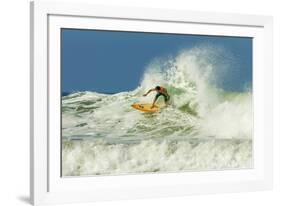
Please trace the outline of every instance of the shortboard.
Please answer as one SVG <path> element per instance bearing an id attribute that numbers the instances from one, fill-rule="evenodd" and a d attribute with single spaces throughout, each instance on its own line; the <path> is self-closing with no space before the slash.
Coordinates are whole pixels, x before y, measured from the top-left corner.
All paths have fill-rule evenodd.
<path id="1" fill-rule="evenodd" d="M 144 112 L 156 112 L 160 110 L 160 105 L 156 104 L 155 104 L 153 108 L 152 107 L 151 109 L 152 105 L 151 103 L 136 103 L 131 105 L 134 109 Z"/>

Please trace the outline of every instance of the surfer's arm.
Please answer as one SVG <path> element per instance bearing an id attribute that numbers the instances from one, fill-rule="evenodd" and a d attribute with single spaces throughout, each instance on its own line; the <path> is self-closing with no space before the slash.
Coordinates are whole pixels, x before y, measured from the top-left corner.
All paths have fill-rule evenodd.
<path id="1" fill-rule="evenodd" d="M 167 91 L 168 90 L 164 90 L 162 93 L 167 96 L 169 97 L 170 96 Z"/>
<path id="2" fill-rule="evenodd" d="M 168 91 L 164 91 L 163 93 L 168 96 L 170 95 L 166 92 Z"/>
<path id="3" fill-rule="evenodd" d="M 148 92 L 143 95 L 143 96 L 147 96 L 150 92 L 155 91 L 155 89 L 150 89 Z"/>

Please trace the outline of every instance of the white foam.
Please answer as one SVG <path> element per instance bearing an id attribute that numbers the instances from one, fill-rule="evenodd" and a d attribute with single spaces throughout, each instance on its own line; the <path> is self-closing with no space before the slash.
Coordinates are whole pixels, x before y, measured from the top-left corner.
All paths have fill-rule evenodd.
<path id="1" fill-rule="evenodd" d="M 216 59 L 215 48 L 200 47 L 180 52 L 177 56 L 166 59 L 157 59 L 148 66 L 138 88 L 133 91 L 124 92 L 111 95 L 100 94 L 95 92 L 79 92 L 63 98 L 62 103 L 62 109 L 63 163 L 63 175 L 72 175 L 112 174 L 163 171 L 196 170 L 251 167 L 251 146 L 253 116 L 252 107 L 252 94 L 249 88 L 246 92 L 227 92 L 218 86 L 218 78 L 222 78 L 222 68 L 228 69 L 228 65 L 221 65 Z M 145 92 L 157 85 L 166 86 L 171 96 L 171 105 L 154 114 L 144 114 L 131 108 L 131 104 L 138 102 L 152 102 L 154 97 L 153 93 L 147 97 L 141 97 Z M 72 139 L 81 139 L 85 141 L 76 141 Z M 164 101 L 161 96 L 159 101 Z"/>
<path id="2" fill-rule="evenodd" d="M 116 144 L 110 145 L 103 143 L 84 141 L 81 142 L 77 141 L 68 142 L 64 144 L 62 159 L 63 176 L 95 175 L 100 174 L 121 174 L 132 173 L 155 172 L 171 172 L 191 170 L 199 171 L 206 170 L 214 170 L 242 168 L 252 168 L 251 153 L 251 141 L 236 142 L 224 140 L 217 141 L 209 140 L 195 143 L 186 141 L 177 142 L 171 141 L 161 141 L 145 140 L 138 144 Z"/>

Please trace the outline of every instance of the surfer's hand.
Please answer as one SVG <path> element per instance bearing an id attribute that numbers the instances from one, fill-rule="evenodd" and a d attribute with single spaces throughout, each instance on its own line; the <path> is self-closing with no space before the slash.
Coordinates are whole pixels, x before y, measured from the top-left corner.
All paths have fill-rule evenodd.
<path id="1" fill-rule="evenodd" d="M 142 95 L 145 96 L 147 96 L 147 94 Z"/>

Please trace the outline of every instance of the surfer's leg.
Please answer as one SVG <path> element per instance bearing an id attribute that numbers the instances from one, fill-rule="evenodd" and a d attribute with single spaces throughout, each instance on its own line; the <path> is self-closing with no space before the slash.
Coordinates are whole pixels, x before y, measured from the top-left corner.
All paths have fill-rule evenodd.
<path id="1" fill-rule="evenodd" d="M 152 104 L 152 107 L 151 108 L 155 107 L 154 106 L 154 105 L 161 94 L 156 94 L 156 95 Z"/>
<path id="2" fill-rule="evenodd" d="M 170 96 L 168 96 L 164 95 L 165 106 L 166 105 L 167 106 L 170 99 Z"/>
<path id="3" fill-rule="evenodd" d="M 154 103 L 156 103 L 157 99 L 162 95 L 158 93 L 158 95 L 157 93 L 154 99 Z"/>

